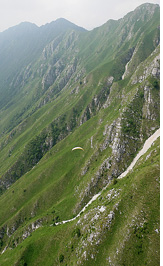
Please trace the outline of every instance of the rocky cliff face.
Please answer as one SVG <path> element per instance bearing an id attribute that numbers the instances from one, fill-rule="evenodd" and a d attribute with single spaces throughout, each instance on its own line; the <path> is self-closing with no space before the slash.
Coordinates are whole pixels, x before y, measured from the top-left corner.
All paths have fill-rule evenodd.
<path id="1" fill-rule="evenodd" d="M 85 202 L 85 198 L 91 197 L 94 190 L 106 185 L 108 181 L 119 176 L 133 159 L 133 154 L 135 154 L 142 145 L 148 136 L 158 128 L 157 123 L 159 108 L 159 104 L 156 97 L 157 91 L 157 78 L 159 78 L 160 69 L 159 66 L 159 46 L 149 58 L 150 64 L 145 64 L 143 77 L 140 70 L 143 64 L 141 64 L 131 79 L 131 85 L 136 84 L 135 95 L 134 94 L 130 100 L 130 96 L 124 100 L 123 94 L 122 97 L 123 101 L 129 103 L 123 108 L 119 118 L 108 125 L 106 123 L 103 133 L 103 137 L 104 139 L 100 146 L 100 152 L 95 150 L 94 156 L 89 160 L 82 171 L 82 175 L 87 174 L 93 160 L 99 156 L 99 153 L 105 151 L 109 146 L 112 151 L 108 158 L 104 160 L 89 184 L 81 194 L 81 201 L 80 205 L 82 206 L 82 202 Z M 105 102 L 102 108 L 108 108 L 112 92 L 105 98 Z M 151 80 L 147 79 L 151 76 Z M 137 81 L 135 78 L 137 75 Z M 151 57 L 153 58 L 151 62 Z"/>

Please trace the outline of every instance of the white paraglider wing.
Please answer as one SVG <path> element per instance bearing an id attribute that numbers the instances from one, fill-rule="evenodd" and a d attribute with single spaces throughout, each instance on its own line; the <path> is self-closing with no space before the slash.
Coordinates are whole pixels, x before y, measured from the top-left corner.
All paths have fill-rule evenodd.
<path id="1" fill-rule="evenodd" d="M 72 150 L 72 151 L 77 150 L 83 150 L 83 151 L 85 150 L 81 147 L 74 147 Z"/>

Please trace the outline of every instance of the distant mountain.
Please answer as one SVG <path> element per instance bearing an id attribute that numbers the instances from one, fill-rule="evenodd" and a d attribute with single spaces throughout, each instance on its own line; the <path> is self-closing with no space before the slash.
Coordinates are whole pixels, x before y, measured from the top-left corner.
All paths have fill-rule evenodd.
<path id="1" fill-rule="evenodd" d="M 17 26 L 11 28 L 1 33 L 0 34 L 0 81 L 1 91 L 5 90 L 4 94 L 5 96 L 4 98 L 2 93 L 1 96 L 1 101 L 0 103 L 1 109 L 8 100 L 8 97 L 6 87 L 8 87 L 13 78 L 18 73 L 26 66 L 37 60 L 45 46 L 53 40 L 58 37 L 65 34 L 68 30 L 87 31 L 80 27 L 79 27 L 72 23 L 64 19 L 59 19 L 42 27 L 38 27 L 34 24 L 26 22 L 22 23 Z"/>
<path id="2" fill-rule="evenodd" d="M 139 160 L 131 172 L 122 179 L 117 179 L 128 167 L 145 142 L 160 126 L 160 6 L 152 4 L 143 4 L 118 21 L 110 20 L 100 27 L 87 31 L 64 19 L 60 19 L 41 27 L 25 22 L 0 34 L 0 214 L 0 265 L 8 266 L 35 265 L 148 265 L 159 265 L 159 182 L 160 178 L 159 167 L 159 138 Z M 98 198 L 83 212 L 83 207 L 100 192 Z M 77 146 L 84 149 L 71 151 Z"/>

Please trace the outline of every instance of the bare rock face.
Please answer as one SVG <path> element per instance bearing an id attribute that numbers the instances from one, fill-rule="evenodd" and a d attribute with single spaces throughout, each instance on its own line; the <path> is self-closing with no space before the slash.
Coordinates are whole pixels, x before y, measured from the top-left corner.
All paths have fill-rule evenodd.
<path id="1" fill-rule="evenodd" d="M 159 47 L 157 47 L 153 53 L 151 55 L 151 60 L 148 64 L 142 63 L 138 68 L 134 75 L 132 76 L 131 80 L 131 84 L 134 84 L 141 83 L 151 75 L 152 76 L 155 78 L 160 78 L 160 54 L 158 54 L 159 52 Z M 141 71 L 140 71 L 142 67 L 143 70 L 144 71 Z M 143 74 L 142 76 L 142 72 L 143 72 Z"/>
<path id="2" fill-rule="evenodd" d="M 97 113 L 105 104 L 107 105 L 107 103 L 106 103 L 109 96 L 111 88 L 111 86 L 114 80 L 114 78 L 113 76 L 109 76 L 106 81 L 106 83 L 102 88 L 98 94 L 94 96 L 91 102 L 86 108 L 80 120 L 80 125 L 82 125 L 84 123 Z M 98 86 L 102 85 L 103 84 L 99 83 Z"/>
<path id="3" fill-rule="evenodd" d="M 154 102 L 152 98 L 151 92 L 151 88 L 149 86 L 145 86 L 144 89 L 144 93 L 145 103 L 144 110 L 145 118 L 149 120 L 154 120 L 155 115 L 152 111 L 151 113 L 150 106 L 154 104 Z"/>

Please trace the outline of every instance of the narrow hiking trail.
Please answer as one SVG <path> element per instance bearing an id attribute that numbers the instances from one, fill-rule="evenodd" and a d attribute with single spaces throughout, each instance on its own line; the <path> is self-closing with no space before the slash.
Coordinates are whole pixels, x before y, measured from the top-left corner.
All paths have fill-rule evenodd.
<path id="1" fill-rule="evenodd" d="M 118 178 L 119 179 L 123 178 L 124 177 L 132 170 L 136 163 L 142 155 L 144 155 L 154 142 L 160 135 L 160 129 L 158 129 L 155 133 L 146 140 L 143 147 L 136 156 L 132 162 L 129 166 Z M 109 184 L 107 186 L 103 188 L 100 192 L 92 197 L 92 198 L 78 214 L 74 218 L 67 220 L 56 223 L 55 224 L 55 225 L 59 225 L 63 224 L 76 220 L 80 215 L 80 214 L 84 212 L 88 206 L 100 196 L 102 192 L 106 189 Z"/>

